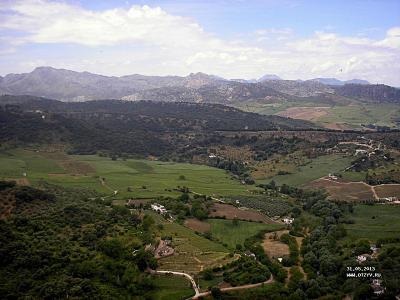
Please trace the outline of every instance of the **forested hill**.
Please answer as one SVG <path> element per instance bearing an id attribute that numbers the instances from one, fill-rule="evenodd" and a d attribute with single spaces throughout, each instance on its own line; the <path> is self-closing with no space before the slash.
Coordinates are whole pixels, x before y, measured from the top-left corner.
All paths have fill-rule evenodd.
<path id="1" fill-rule="evenodd" d="M 116 100 L 108 100 L 73 103 L 68 103 L 47 99 L 28 96 L 1 96 L 0 101 L 0 142 L 7 142 L 14 141 L 36 143 L 46 143 L 57 142 L 70 144 L 76 153 L 90 153 L 103 150 L 131 153 L 160 155 L 175 146 L 166 135 L 195 131 L 198 132 L 254 130 L 290 130 L 313 128 L 313 123 L 274 116 L 264 116 L 253 113 L 248 113 L 234 108 L 221 105 L 211 104 L 181 103 L 165 103 L 144 101 L 134 102 L 128 102 Z"/>

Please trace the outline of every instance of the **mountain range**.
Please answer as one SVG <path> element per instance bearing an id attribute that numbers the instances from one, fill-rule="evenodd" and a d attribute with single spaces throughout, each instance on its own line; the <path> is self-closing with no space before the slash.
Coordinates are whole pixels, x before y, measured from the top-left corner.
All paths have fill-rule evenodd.
<path id="1" fill-rule="evenodd" d="M 203 73 L 193 73 L 187 76 L 148 76 L 136 74 L 118 77 L 100 75 L 87 72 L 79 72 L 49 67 L 39 67 L 29 73 L 17 74 L 10 74 L 0 78 L 0 94 L 19 95 L 30 95 L 55 99 L 70 102 L 105 99 L 120 99 L 130 101 L 146 100 L 176 102 L 217 103 L 228 104 L 239 102 L 254 100 L 267 103 L 283 101 L 300 101 L 309 100 L 310 97 L 318 101 L 333 103 L 354 100 L 368 102 L 400 102 L 400 90 L 386 85 L 369 85 L 367 81 L 360 80 L 340 81 L 333 78 L 320 78 L 304 81 L 283 80 L 276 75 L 268 74 L 256 80 L 247 80 L 239 79 L 229 80 L 216 76 Z"/>

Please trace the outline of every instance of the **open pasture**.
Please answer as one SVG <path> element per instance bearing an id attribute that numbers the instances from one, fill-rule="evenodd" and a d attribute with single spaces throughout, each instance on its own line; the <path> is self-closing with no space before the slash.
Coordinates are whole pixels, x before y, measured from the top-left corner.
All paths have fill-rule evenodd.
<path id="1" fill-rule="evenodd" d="M 347 214 L 350 219 L 354 220 L 354 224 L 346 224 L 345 227 L 347 231 L 347 235 L 346 240 L 355 242 L 358 239 L 364 238 L 374 242 L 380 238 L 395 238 L 400 236 L 400 206 L 377 204 L 375 205 L 358 205 L 354 207 L 354 214 Z"/>
<path id="2" fill-rule="evenodd" d="M 224 171 L 216 168 L 191 164 L 130 159 L 113 161 L 109 158 L 92 155 L 72 156 L 61 153 L 54 153 L 38 152 L 19 149 L 0 153 L 0 179 L 19 179 L 25 177 L 33 186 L 42 180 L 50 183 L 68 187 L 76 187 L 92 189 L 111 195 L 118 190 L 118 194 L 113 198 L 150 198 L 160 196 L 178 195 L 179 193 L 173 190 L 178 186 L 186 186 L 198 193 L 217 196 L 243 195 L 248 193 L 247 188 L 234 180 Z M 26 177 L 22 175 L 26 173 Z"/>
<path id="3" fill-rule="evenodd" d="M 180 276 L 166 275 L 154 275 L 151 279 L 155 286 L 155 290 L 151 294 L 151 299 L 158 300 L 177 300 L 186 299 L 194 295 L 194 292 L 189 281 L 187 279 Z"/>
<path id="4" fill-rule="evenodd" d="M 290 186 L 300 186 L 327 175 L 330 173 L 335 173 L 339 172 L 343 170 L 350 165 L 353 158 L 349 157 L 344 157 L 341 155 L 331 154 L 333 155 L 327 155 L 321 156 L 311 160 L 307 163 L 301 166 L 297 167 L 293 173 L 284 175 L 277 175 L 271 178 L 264 180 L 260 180 L 259 183 L 268 182 L 273 180 L 279 185 L 286 184 Z"/>
<path id="5" fill-rule="evenodd" d="M 243 246 L 244 241 L 248 238 L 256 234 L 262 230 L 278 230 L 285 226 L 278 224 L 269 224 L 250 222 L 242 221 L 238 221 L 237 224 L 233 224 L 233 221 L 229 220 L 217 219 L 209 219 L 208 222 L 211 226 L 211 233 L 213 237 L 217 239 L 223 243 L 228 245 L 229 248 L 234 249 L 238 244 Z"/>
<path id="6" fill-rule="evenodd" d="M 270 259 L 275 258 L 286 256 L 290 254 L 289 247 L 288 245 L 280 241 L 279 240 L 280 236 L 285 233 L 286 233 L 290 232 L 287 230 L 283 230 L 275 232 L 267 233 L 266 234 L 262 245 L 266 254 L 267 254 Z M 273 238 L 276 237 L 276 239 Z"/>

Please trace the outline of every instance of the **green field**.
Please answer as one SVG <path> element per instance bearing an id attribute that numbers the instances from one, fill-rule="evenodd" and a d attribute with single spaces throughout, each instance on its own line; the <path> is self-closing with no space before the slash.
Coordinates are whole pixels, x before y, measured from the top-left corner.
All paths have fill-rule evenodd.
<path id="1" fill-rule="evenodd" d="M 18 149 L 0 153 L 0 179 L 19 179 L 23 177 L 22 173 L 27 172 L 27 180 L 34 185 L 42 180 L 67 187 L 82 187 L 92 189 L 111 195 L 115 190 L 119 191 L 115 198 L 146 197 L 169 196 L 179 194 L 172 190 L 178 186 L 186 186 L 196 192 L 214 196 L 246 195 L 248 187 L 241 185 L 238 181 L 234 180 L 223 170 L 206 166 L 183 163 L 178 163 L 131 159 L 114 161 L 109 158 L 92 155 L 70 156 L 60 153 L 37 152 Z M 179 179 L 180 175 L 185 176 L 184 180 Z M 132 190 L 127 192 L 128 186 Z M 104 178 L 104 183 L 100 181 Z"/>
<path id="2" fill-rule="evenodd" d="M 360 127 L 360 124 L 375 124 L 381 126 L 385 126 L 394 127 L 395 123 L 393 122 L 393 118 L 398 117 L 400 113 L 399 107 L 397 105 L 389 104 L 370 104 L 368 105 L 335 106 L 330 109 L 328 114 L 318 119 L 318 122 L 323 123 L 345 123 L 355 128 Z"/>
<path id="3" fill-rule="evenodd" d="M 234 249 L 237 244 L 243 245 L 244 241 L 248 238 L 256 234 L 262 230 L 277 230 L 282 229 L 283 226 L 279 224 L 268 224 L 252 222 L 242 221 L 238 221 L 238 225 L 233 225 L 232 220 L 215 219 L 211 219 L 206 222 L 211 223 L 211 233 L 213 237 L 217 239 L 223 243 L 227 244 L 229 248 Z"/>
<path id="4" fill-rule="evenodd" d="M 312 160 L 308 163 L 304 165 L 297 168 L 296 171 L 290 174 L 282 175 L 278 175 L 268 179 L 259 181 L 261 183 L 269 182 L 273 180 L 279 185 L 286 184 L 290 186 L 299 186 L 305 184 L 321 177 L 326 176 L 330 173 L 338 173 L 348 167 L 353 158 L 349 157 L 344 157 L 340 155 L 324 155 Z"/>
<path id="5" fill-rule="evenodd" d="M 182 277 L 178 276 L 167 275 L 163 276 L 161 275 L 159 276 L 153 276 L 152 281 L 156 287 L 155 291 L 151 293 L 151 299 L 158 300 L 177 300 L 186 299 L 194 295 L 194 292 L 188 280 Z"/>
<path id="6" fill-rule="evenodd" d="M 323 126 L 330 123 L 343 123 L 352 128 L 361 128 L 360 124 L 373 124 L 381 126 L 397 127 L 393 120 L 400 115 L 400 110 L 398 105 L 385 103 L 377 104 L 365 104 L 355 101 L 350 105 L 339 105 L 331 106 L 328 111 L 328 114 L 315 119 L 317 124 Z M 270 115 L 281 112 L 291 107 L 329 107 L 329 104 L 321 102 L 312 102 L 305 99 L 304 102 L 295 102 L 281 101 L 277 103 L 263 103 L 255 101 L 249 101 L 244 104 L 242 103 L 235 103 L 234 106 L 245 111 L 254 112 L 261 114 Z"/>
<path id="7" fill-rule="evenodd" d="M 347 216 L 356 223 L 344 225 L 347 231 L 347 236 L 346 240 L 351 241 L 356 241 L 357 239 L 366 238 L 372 241 L 376 241 L 379 238 L 385 238 L 400 237 L 400 206 L 388 205 L 375 205 L 371 206 L 367 205 L 358 205 L 354 207 L 354 213 Z"/>

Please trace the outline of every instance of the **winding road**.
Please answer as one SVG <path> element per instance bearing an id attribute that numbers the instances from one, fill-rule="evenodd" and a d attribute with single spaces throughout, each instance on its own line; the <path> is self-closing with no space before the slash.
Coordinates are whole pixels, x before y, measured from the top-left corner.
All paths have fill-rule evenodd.
<path id="1" fill-rule="evenodd" d="M 195 294 L 191 299 L 195 300 L 200 298 L 198 297 L 203 297 L 207 296 L 211 294 L 211 291 L 201 292 L 200 291 L 193 277 L 188 274 L 183 272 L 169 271 L 150 270 L 148 271 L 152 274 L 161 274 L 166 275 L 170 274 L 174 275 L 183 276 L 187 278 L 190 281 L 193 288 L 195 292 Z M 272 283 L 274 280 L 272 274 L 271 274 L 270 278 L 266 281 L 264 282 L 239 286 L 222 288 L 219 290 L 222 292 L 227 292 L 236 290 L 247 289 L 258 287 L 263 285 L 266 284 Z"/>

